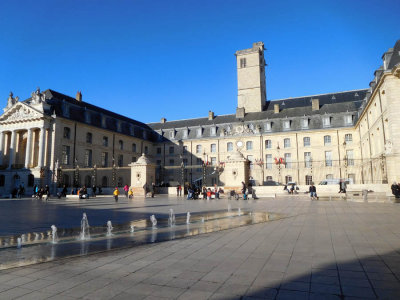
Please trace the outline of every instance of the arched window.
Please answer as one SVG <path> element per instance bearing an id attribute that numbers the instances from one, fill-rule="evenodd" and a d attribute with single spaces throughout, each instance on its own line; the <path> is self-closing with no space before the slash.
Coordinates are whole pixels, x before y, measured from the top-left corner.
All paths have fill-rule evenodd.
<path id="1" fill-rule="evenodd" d="M 119 140 L 119 150 L 123 150 L 123 141 L 121 140 Z"/>
<path id="2" fill-rule="evenodd" d="M 66 185 L 64 186 L 69 187 L 70 185 L 70 179 L 69 175 L 65 174 L 63 174 L 63 185 Z"/>
<path id="3" fill-rule="evenodd" d="M 102 179 L 101 183 L 102 181 L 102 187 L 108 187 L 108 178 L 105 176 L 103 176 Z"/>
<path id="4" fill-rule="evenodd" d="M 88 174 L 85 178 L 85 186 L 87 187 L 91 187 L 91 176 L 89 175 Z"/>
<path id="5" fill-rule="evenodd" d="M 34 183 L 34 175 L 30 174 L 28 176 L 28 187 L 33 187 Z"/>

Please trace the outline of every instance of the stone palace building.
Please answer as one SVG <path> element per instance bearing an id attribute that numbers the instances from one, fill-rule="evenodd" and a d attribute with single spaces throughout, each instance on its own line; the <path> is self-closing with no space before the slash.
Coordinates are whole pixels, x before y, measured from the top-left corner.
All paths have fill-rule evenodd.
<path id="1" fill-rule="evenodd" d="M 292 181 L 302 185 L 327 179 L 345 178 L 356 184 L 385 183 L 400 180 L 399 162 L 400 144 L 400 119 L 397 115 L 400 110 L 400 40 L 382 56 L 383 64 L 374 73 L 374 78 L 366 89 L 267 101 L 266 92 L 264 46 L 262 42 L 254 43 L 251 48 L 235 52 L 237 65 L 238 93 L 236 113 L 227 115 L 216 115 L 211 111 L 203 118 L 169 121 L 162 117 L 160 122 L 146 124 L 101 108 L 84 101 L 80 92 L 74 98 L 49 89 L 42 92 L 38 88 L 28 99 L 21 101 L 10 93 L 4 112 L 0 117 L 0 195 L 10 193 L 13 188 L 22 184 L 29 190 L 34 184 L 57 186 L 65 185 L 69 186 L 96 185 L 104 188 L 131 183 L 129 165 L 143 155 L 156 166 L 155 182 L 161 185 L 173 185 L 196 182 L 208 185 L 229 185 L 229 179 L 234 175 L 224 172 L 225 163 L 233 157 L 239 156 L 246 159 L 248 167 L 244 181 L 259 185 L 272 181 L 287 183 Z"/>

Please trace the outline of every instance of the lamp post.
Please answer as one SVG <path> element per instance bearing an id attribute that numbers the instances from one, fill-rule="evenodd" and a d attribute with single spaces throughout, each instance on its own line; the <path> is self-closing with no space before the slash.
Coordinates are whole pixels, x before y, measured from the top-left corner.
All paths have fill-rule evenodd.
<path id="1" fill-rule="evenodd" d="M 94 164 L 92 175 L 92 185 L 95 186 L 97 185 L 97 166 L 98 165 Z"/>
<path id="2" fill-rule="evenodd" d="M 185 182 L 184 179 L 184 174 L 185 166 L 183 160 L 183 155 L 180 155 L 181 161 L 181 185 L 183 189 L 184 187 Z"/>
<path id="3" fill-rule="evenodd" d="M 278 167 L 278 181 L 281 182 L 282 182 L 281 175 L 281 165 L 284 164 L 284 160 L 281 156 L 280 158 L 280 151 L 279 142 L 277 147 L 278 157 L 275 157 L 275 163 Z"/>
<path id="4" fill-rule="evenodd" d="M 113 189 L 116 185 L 116 169 L 115 160 L 113 156 L 112 163 L 112 177 Z"/>
<path id="5" fill-rule="evenodd" d="M 202 181 L 202 185 L 205 186 L 206 186 L 206 164 L 205 160 L 206 154 L 204 151 L 203 156 L 203 170 L 202 170 L 203 172 L 202 177 L 203 175 Z"/>

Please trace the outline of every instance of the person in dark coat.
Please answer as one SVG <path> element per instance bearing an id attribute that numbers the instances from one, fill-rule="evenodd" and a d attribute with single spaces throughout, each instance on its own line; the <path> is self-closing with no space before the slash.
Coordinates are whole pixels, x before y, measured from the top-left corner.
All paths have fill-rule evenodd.
<path id="1" fill-rule="evenodd" d="M 392 193 L 395 197 L 396 198 L 400 198 L 400 189 L 399 185 L 395 182 L 393 182 L 393 184 L 391 186 Z"/>
<path id="2" fill-rule="evenodd" d="M 310 188 L 309 186 L 309 190 L 310 196 L 312 200 L 316 200 L 318 199 L 316 191 L 316 187 L 315 187 L 314 183 L 311 183 Z"/>

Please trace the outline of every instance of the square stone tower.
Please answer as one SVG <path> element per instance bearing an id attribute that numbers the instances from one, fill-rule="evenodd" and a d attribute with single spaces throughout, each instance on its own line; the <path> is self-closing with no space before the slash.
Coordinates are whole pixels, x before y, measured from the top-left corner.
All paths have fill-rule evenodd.
<path id="1" fill-rule="evenodd" d="M 238 108 L 245 108 L 245 113 L 250 112 L 259 112 L 263 110 L 266 100 L 265 64 L 264 55 L 264 43 L 262 42 L 253 43 L 253 48 L 237 51 L 235 54 L 237 61 L 238 96 Z"/>

